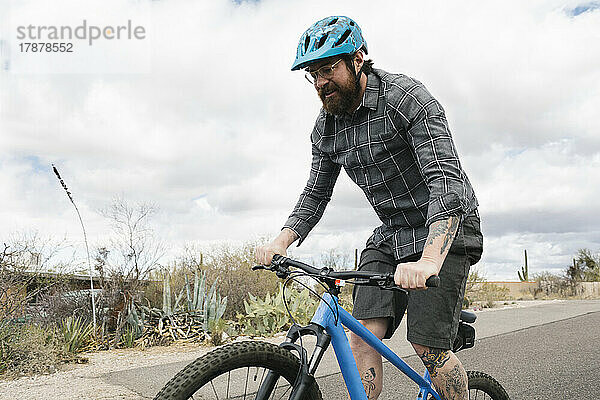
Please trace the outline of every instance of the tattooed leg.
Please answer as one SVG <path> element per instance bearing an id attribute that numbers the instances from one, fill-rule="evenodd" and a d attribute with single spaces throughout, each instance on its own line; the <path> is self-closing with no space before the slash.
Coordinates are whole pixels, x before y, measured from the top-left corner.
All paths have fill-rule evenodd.
<path id="1" fill-rule="evenodd" d="M 362 374 L 361 379 L 365 389 L 367 395 L 367 399 L 371 399 L 374 398 L 377 387 L 375 381 L 377 377 L 377 374 L 373 366 L 366 371 Z"/>
<path id="2" fill-rule="evenodd" d="M 438 392 L 443 400 L 468 400 L 467 375 L 460 361 L 452 351 L 433 348 L 412 344 L 427 369 Z"/>
<path id="3" fill-rule="evenodd" d="M 382 388 L 382 360 L 381 355 L 374 350 L 357 335 L 352 332 L 350 334 L 350 343 L 367 397 L 370 400 L 379 398 Z M 378 338 L 382 339 L 387 329 L 388 320 L 385 318 L 378 318 L 374 319 L 362 320 L 360 322 L 368 329 L 375 334 Z"/>

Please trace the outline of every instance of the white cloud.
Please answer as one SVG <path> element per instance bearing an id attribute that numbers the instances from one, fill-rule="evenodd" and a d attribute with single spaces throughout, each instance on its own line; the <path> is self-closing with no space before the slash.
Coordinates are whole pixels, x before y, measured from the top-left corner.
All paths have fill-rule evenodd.
<path id="1" fill-rule="evenodd" d="M 498 278 L 516 278 L 516 267 L 526 247 L 536 268 L 553 268 L 568 263 L 577 247 L 599 248 L 598 215 L 600 145 L 596 112 L 600 105 L 600 49 L 594 45 L 600 37 L 600 11 L 593 10 L 572 17 L 576 2 L 398 2 L 367 8 L 364 2 L 277 2 L 163 1 L 102 3 L 107 15 L 133 18 L 140 7 L 150 11 L 146 17 L 151 73 L 115 74 L 18 74 L 4 70 L 0 75 L 0 176 L 6 193 L 0 200 L 0 217 L 6 229 L 35 228 L 48 234 L 79 236 L 77 222 L 49 167 L 53 161 L 60 168 L 89 222 L 90 237 L 98 239 L 108 234 L 105 222 L 95 213 L 119 193 L 130 199 L 155 202 L 162 210 L 157 222 L 161 232 L 174 247 L 190 241 L 238 240 L 276 234 L 295 203 L 307 178 L 310 159 L 309 134 L 320 104 L 301 74 L 289 72 L 299 35 L 314 21 L 332 13 L 350 15 L 361 25 L 376 67 L 408 74 L 424 82 L 445 107 L 463 162 L 479 196 L 486 239 L 486 252 L 482 263 Z M 331 247 L 351 250 L 362 245 L 378 222 L 366 199 L 346 177 L 341 176 L 323 221 L 295 254 L 306 258 Z M 85 18 L 74 0 L 51 5 L 38 0 L 0 5 L 16 21 L 35 7 L 41 20 L 63 15 L 58 23 Z M 43 60 L 35 68 L 44 70 Z"/>

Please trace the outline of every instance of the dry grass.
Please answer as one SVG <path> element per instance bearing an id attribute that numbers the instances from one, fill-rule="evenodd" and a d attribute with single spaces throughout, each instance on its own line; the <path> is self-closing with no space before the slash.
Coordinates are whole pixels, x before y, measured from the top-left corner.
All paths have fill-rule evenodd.
<path id="1" fill-rule="evenodd" d="M 0 375 L 5 378 L 13 378 L 21 376 L 54 373 L 60 365 L 69 362 L 82 362 L 84 359 L 66 351 L 62 339 L 53 328 L 31 324 L 7 325 L 0 334 Z"/>

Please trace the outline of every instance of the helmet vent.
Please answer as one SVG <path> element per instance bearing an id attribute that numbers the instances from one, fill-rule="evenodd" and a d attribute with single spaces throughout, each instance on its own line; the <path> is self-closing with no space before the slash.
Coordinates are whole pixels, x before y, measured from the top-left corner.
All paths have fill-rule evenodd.
<path id="1" fill-rule="evenodd" d="M 350 23 L 350 26 L 355 26 L 355 25 L 354 21 L 350 21 L 349 25 Z"/>
<path id="2" fill-rule="evenodd" d="M 329 35 L 330 34 L 325 34 L 327 35 L 322 36 L 317 45 L 317 49 L 321 48 L 326 41 Z"/>
<path id="3" fill-rule="evenodd" d="M 338 20 L 338 18 L 334 18 L 333 20 L 328 23 L 328 26 L 335 24 Z"/>
<path id="4" fill-rule="evenodd" d="M 310 37 L 311 36 L 307 35 L 304 42 L 304 51 L 305 53 L 308 49 L 308 47 L 310 43 Z"/>
<path id="5" fill-rule="evenodd" d="M 335 44 L 334 47 L 336 47 L 344 43 L 351 33 L 352 32 L 348 29 L 347 29 Z"/>

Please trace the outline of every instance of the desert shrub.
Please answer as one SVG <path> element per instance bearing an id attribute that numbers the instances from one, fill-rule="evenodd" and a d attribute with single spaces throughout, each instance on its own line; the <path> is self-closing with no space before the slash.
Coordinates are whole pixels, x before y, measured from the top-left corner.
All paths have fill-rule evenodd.
<path id="1" fill-rule="evenodd" d="M 340 295 L 338 296 L 339 302 L 340 305 L 349 312 L 352 313 L 353 307 L 353 301 L 352 296 L 354 285 L 350 285 L 348 284 L 344 286 L 341 289 Z"/>
<path id="2" fill-rule="evenodd" d="M 230 328 L 225 319 L 219 318 L 220 319 L 211 321 L 209 329 L 210 333 L 209 339 L 209 343 L 215 346 L 219 346 L 224 343 L 225 338 L 230 335 L 227 332 L 232 333 Z"/>
<path id="3" fill-rule="evenodd" d="M 9 237 L 7 243 L 3 243 L 0 247 L 0 326 L 13 319 L 31 315 L 31 305 L 37 302 L 40 296 L 51 290 L 60 279 L 58 275 L 54 276 L 46 273 L 57 268 L 62 270 L 65 266 L 61 263 L 55 262 L 54 258 L 57 253 L 65 247 L 64 242 L 57 242 L 50 239 L 42 239 L 35 233 L 17 233 Z"/>
<path id="4" fill-rule="evenodd" d="M 268 292 L 263 299 L 258 298 L 250 294 L 250 301 L 244 301 L 244 306 L 243 313 L 238 313 L 237 317 L 242 327 L 243 333 L 250 335 L 269 336 L 280 332 L 290 327 L 292 322 L 286 309 L 283 298 L 283 286 L 280 282 L 278 293 L 272 296 Z M 312 297 L 307 288 L 301 291 L 288 287 L 285 291 L 285 296 L 288 308 L 297 324 L 304 325 L 309 323 L 319 304 L 318 300 Z"/>
<path id="5" fill-rule="evenodd" d="M 510 289 L 488 282 L 483 273 L 477 269 L 473 269 L 469 274 L 466 285 L 465 294 L 465 298 L 463 302 L 463 307 L 468 307 L 474 304 L 478 304 L 490 308 L 495 306 L 495 302 L 509 300 Z"/>
<path id="6" fill-rule="evenodd" d="M 481 282 L 473 286 L 469 299 L 473 302 L 478 302 L 484 307 L 491 308 L 495 306 L 495 302 L 500 301 L 504 301 L 509 299 L 509 289 L 492 283 L 486 282 Z"/>
<path id="7" fill-rule="evenodd" d="M 68 275 L 64 275 L 61 279 L 55 283 L 51 289 L 38 296 L 38 299 L 34 316 L 36 321 L 47 325 L 58 325 L 63 321 L 70 317 L 80 318 L 86 321 L 93 321 L 91 294 L 89 290 L 74 289 L 65 279 Z M 100 291 L 96 288 L 96 303 L 101 312 Z"/>
<path id="8" fill-rule="evenodd" d="M 566 276 L 572 284 L 578 282 L 585 281 L 589 282 L 600 281 L 600 253 L 595 253 L 588 249 L 579 249 L 573 261 L 573 264 L 567 267 L 566 272 Z"/>
<path id="9" fill-rule="evenodd" d="M 570 281 L 569 277 L 557 275 L 549 272 L 543 272 L 533 276 L 537 284 L 537 288 L 535 289 L 533 294 L 535 298 L 549 298 L 556 297 L 563 298 L 571 296 L 574 294 L 574 286 L 572 281 Z"/>
<path id="10" fill-rule="evenodd" d="M 63 343 L 53 327 L 49 327 L 36 324 L 12 324 L 3 327 L 0 333 L 0 374 L 9 377 L 15 377 L 21 375 L 27 375 L 49 373 L 55 372 L 60 364 L 78 359 L 64 350 Z"/>
<path id="11" fill-rule="evenodd" d="M 145 305 L 150 308 L 162 308 L 163 294 L 163 284 L 162 280 L 164 274 L 160 274 L 157 270 L 150 275 L 149 280 L 146 285 L 142 288 L 140 299 L 141 303 Z M 176 276 L 179 274 L 175 274 Z"/>
<path id="12" fill-rule="evenodd" d="M 263 271 L 252 271 L 251 268 L 256 264 L 254 260 L 254 249 L 261 241 L 247 243 L 237 246 L 230 244 L 225 244 L 213 247 L 207 251 L 203 252 L 188 246 L 184 254 L 178 261 L 172 273 L 171 290 L 178 294 L 185 283 L 185 273 L 189 278 L 193 277 L 194 270 L 198 269 L 206 271 L 209 286 L 218 278 L 218 289 L 220 294 L 228 299 L 226 310 L 223 319 L 234 319 L 237 312 L 244 310 L 244 300 L 249 301 L 249 294 L 259 297 L 263 297 L 268 293 L 272 294 L 276 291 L 279 280 L 274 274 Z"/>

